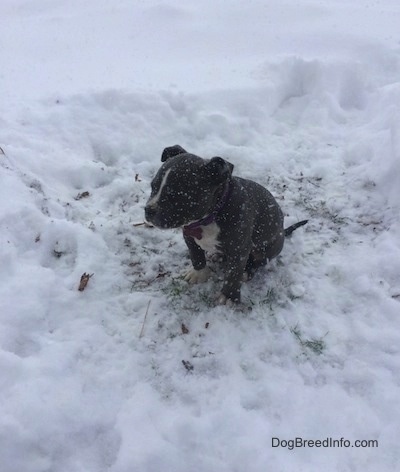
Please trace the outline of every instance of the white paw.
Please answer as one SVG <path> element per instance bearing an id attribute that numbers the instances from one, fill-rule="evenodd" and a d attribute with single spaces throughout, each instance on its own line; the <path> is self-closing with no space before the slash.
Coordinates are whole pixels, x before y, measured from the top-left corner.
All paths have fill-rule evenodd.
<path id="1" fill-rule="evenodd" d="M 211 271 L 207 266 L 202 269 L 198 270 L 197 270 L 193 268 L 187 272 L 184 278 L 188 283 L 193 284 L 203 283 L 207 281 L 211 275 Z"/>
<path id="2" fill-rule="evenodd" d="M 234 305 L 233 301 L 221 293 L 218 293 L 216 297 L 216 304 L 219 305 L 225 305 L 229 307 L 233 307 Z"/>
<path id="3" fill-rule="evenodd" d="M 216 306 L 217 305 L 223 305 L 229 308 L 230 309 L 240 313 L 246 313 L 251 311 L 253 307 L 249 306 L 245 306 L 243 303 L 239 302 L 235 302 L 231 299 L 227 298 L 226 296 L 221 293 L 218 293 L 215 299 Z"/>

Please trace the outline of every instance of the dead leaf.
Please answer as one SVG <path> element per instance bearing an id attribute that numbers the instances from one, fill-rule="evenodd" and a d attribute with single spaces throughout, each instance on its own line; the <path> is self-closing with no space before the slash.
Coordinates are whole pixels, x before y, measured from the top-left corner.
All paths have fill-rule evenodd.
<path id="1" fill-rule="evenodd" d="M 189 330 L 183 322 L 181 325 L 182 334 L 188 334 L 189 332 Z"/>
<path id="2" fill-rule="evenodd" d="M 182 363 L 186 369 L 186 370 L 190 372 L 193 371 L 194 367 L 189 361 L 182 360 Z"/>
<path id="3" fill-rule="evenodd" d="M 80 283 L 78 290 L 80 291 L 84 291 L 89 281 L 89 279 L 95 274 L 89 274 L 85 273 L 81 276 Z"/>
<path id="4" fill-rule="evenodd" d="M 78 194 L 75 198 L 75 200 L 81 200 L 81 199 L 90 197 L 90 193 L 88 191 L 84 191 L 84 192 Z"/>

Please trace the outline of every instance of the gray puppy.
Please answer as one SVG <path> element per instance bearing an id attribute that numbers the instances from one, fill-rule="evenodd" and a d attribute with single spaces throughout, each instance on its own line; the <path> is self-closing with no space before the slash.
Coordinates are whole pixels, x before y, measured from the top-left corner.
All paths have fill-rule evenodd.
<path id="1" fill-rule="evenodd" d="M 151 183 L 152 192 L 145 208 L 145 217 L 148 222 L 159 228 L 182 228 L 184 239 L 188 247 L 193 267 L 186 275 L 185 279 L 190 283 L 205 282 L 212 272 L 206 265 L 205 252 L 218 252 L 223 254 L 226 266 L 223 286 L 217 298 L 219 304 L 240 302 L 240 290 L 243 277 L 250 280 L 257 268 L 265 264 L 279 254 L 283 247 L 285 236 L 289 235 L 297 228 L 307 223 L 307 219 L 295 224 L 285 230 L 283 226 L 283 214 L 276 200 L 267 189 L 253 181 L 231 176 L 234 166 L 220 157 L 213 157 L 210 161 L 186 152 L 179 144 L 163 150 L 161 160 L 163 164 Z"/>

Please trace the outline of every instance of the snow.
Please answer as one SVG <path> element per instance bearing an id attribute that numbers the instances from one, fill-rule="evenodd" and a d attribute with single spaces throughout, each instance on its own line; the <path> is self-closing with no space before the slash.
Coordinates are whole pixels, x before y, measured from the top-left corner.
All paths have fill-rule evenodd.
<path id="1" fill-rule="evenodd" d="M 251 471 L 399 471 L 400 305 L 400 61 L 399 36 L 400 6 L 396 0 L 344 2 L 294 1 L 128 2 L 2 0 L 0 7 L 2 20 L 0 93 L 0 456 L 4 472 Z M 281 256 L 242 288 L 245 311 L 212 305 L 221 274 L 213 262 L 214 279 L 197 286 L 188 285 L 182 277 L 190 267 L 181 233 L 142 227 L 144 206 L 164 147 L 178 143 L 203 157 L 222 156 L 234 164 L 236 174 L 262 183 L 278 198 L 286 217 L 286 226 L 307 217 L 310 221 L 287 241 Z M 378 440 L 379 448 L 272 447 L 272 438 Z M 92 275 L 84 291 L 77 291 L 82 273 Z"/>

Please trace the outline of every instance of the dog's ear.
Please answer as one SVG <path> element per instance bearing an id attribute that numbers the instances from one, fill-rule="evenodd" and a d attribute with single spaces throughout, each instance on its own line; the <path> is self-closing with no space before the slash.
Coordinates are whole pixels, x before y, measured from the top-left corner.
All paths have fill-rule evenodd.
<path id="1" fill-rule="evenodd" d="M 162 151 L 161 161 L 164 162 L 170 158 L 180 154 L 184 154 L 188 152 L 179 145 L 175 145 L 165 148 L 163 152 Z"/>
<path id="2" fill-rule="evenodd" d="M 206 169 L 211 182 L 217 184 L 219 184 L 227 180 L 231 177 L 234 165 L 220 157 L 213 157 L 210 161 L 205 164 Z"/>

